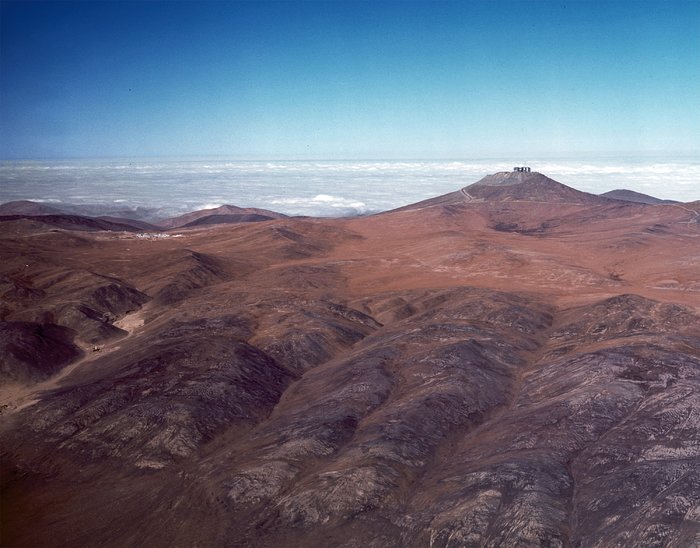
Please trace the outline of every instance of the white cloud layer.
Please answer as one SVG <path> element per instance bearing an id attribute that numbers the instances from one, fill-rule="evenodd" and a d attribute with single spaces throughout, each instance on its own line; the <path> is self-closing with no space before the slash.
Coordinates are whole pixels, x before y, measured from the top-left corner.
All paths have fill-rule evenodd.
<path id="1" fill-rule="evenodd" d="M 214 209 L 221 207 L 221 206 L 225 204 L 216 202 L 214 203 L 206 203 L 196 206 L 195 210 Z M 233 205 L 235 204 L 230 204 Z"/>
<path id="2" fill-rule="evenodd" d="M 270 208 L 284 210 L 289 213 L 299 215 L 331 216 L 344 215 L 342 216 L 363 214 L 368 212 L 368 208 L 364 202 L 355 199 L 336 196 L 325 194 L 318 194 L 312 197 L 289 197 L 274 199 L 270 201 Z"/>
<path id="3" fill-rule="evenodd" d="M 534 159 L 526 163 L 510 160 L 479 159 L 460 161 L 233 161 L 225 160 L 171 161 L 167 160 L 113 161 L 0 162 L 0 202 L 23 199 L 48 202 L 111 204 L 160 208 L 165 215 L 229 204 L 245 207 L 267 208 L 294 215 L 333 216 L 362 214 L 390 209 L 449 192 L 468 185 L 493 172 L 511 170 L 514 165 L 528 165 L 560 182 L 581 190 L 598 194 L 617 188 L 626 188 L 661 198 L 687 201 L 700 200 L 700 157 L 694 158 L 668 158 Z"/>

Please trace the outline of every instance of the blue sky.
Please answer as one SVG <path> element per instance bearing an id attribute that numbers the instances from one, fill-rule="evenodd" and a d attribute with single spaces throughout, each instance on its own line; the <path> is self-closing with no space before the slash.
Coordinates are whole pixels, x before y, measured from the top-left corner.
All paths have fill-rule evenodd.
<path id="1" fill-rule="evenodd" d="M 619 154 L 692 154 L 700 149 L 700 1 L 438 2 L 70 2 L 2 2 L 0 22 L 0 158 L 37 158 L 222 155 L 240 158 L 436 158 L 567 156 Z"/>

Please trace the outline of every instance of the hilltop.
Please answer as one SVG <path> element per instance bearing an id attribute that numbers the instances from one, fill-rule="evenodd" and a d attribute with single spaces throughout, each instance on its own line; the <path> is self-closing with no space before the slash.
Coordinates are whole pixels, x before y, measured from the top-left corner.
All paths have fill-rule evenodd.
<path id="1" fill-rule="evenodd" d="M 551 203 L 555 204 L 560 203 L 594 205 L 605 203 L 605 199 L 591 194 L 579 191 L 558 182 L 538 172 L 500 172 L 485 177 L 473 184 L 462 189 L 462 193 L 474 200 L 495 201 L 521 201 Z"/>
<path id="2" fill-rule="evenodd" d="M 158 221 L 159 226 L 166 229 L 209 224 L 213 224 L 243 222 L 256 222 L 268 220 L 285 218 L 285 215 L 270 210 L 254 208 L 242 208 L 230 205 L 223 205 L 216 208 L 211 208 L 195 211 L 179 216 Z"/>
<path id="3" fill-rule="evenodd" d="M 634 191 L 623 189 L 616 189 L 602 194 L 600 195 L 608 198 L 625 201 L 649 204 L 653 205 L 664 204 L 669 204 L 680 203 L 673 200 L 665 200 Z"/>

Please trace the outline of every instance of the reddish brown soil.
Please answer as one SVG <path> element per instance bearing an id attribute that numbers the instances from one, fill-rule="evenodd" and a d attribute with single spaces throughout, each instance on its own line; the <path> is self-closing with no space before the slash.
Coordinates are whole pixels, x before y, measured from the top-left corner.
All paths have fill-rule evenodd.
<path id="1" fill-rule="evenodd" d="M 72 230 L 21 219 L 8 220 L 0 237 L 2 369 L 3 546 L 540 546 L 691 546 L 700 539 L 700 225 L 694 204 L 648 205 L 583 195 L 536 174 L 492 178 L 449 195 L 376 216 L 348 219 L 282 219 L 171 230 L 166 238 L 145 238 L 131 232 Z"/>

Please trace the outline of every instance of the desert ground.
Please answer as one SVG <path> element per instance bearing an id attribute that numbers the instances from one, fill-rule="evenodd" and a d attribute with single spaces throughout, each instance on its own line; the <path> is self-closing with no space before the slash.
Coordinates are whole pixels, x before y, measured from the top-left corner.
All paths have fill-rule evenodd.
<path id="1" fill-rule="evenodd" d="M 698 546 L 700 536 L 700 203 L 651 203 L 582 193 L 534 172 L 494 174 L 447 195 L 373 216 L 335 219 L 286 217 L 266 210 L 226 207 L 148 225 L 127 219 L 81 217 L 52 211 L 0 209 L 0 376 L 3 546 L 334 546 L 357 547 L 416 546 Z"/>

